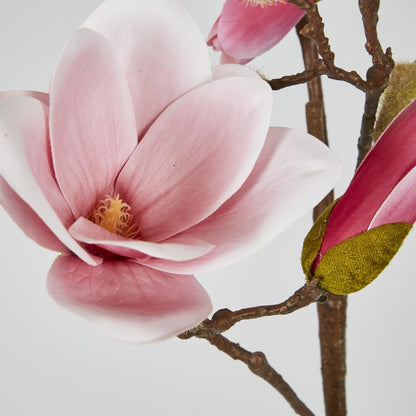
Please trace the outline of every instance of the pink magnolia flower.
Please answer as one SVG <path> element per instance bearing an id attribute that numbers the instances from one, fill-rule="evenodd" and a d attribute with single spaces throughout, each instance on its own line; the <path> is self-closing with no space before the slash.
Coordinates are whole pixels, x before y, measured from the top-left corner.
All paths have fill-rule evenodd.
<path id="1" fill-rule="evenodd" d="M 237 65 L 222 66 L 211 69 L 204 39 L 188 13 L 180 3 L 170 0 L 108 0 L 99 7 L 70 39 L 61 55 L 52 80 L 49 94 L 28 92 L 1 93 L 0 98 L 0 202 L 26 234 L 41 245 L 62 253 L 53 264 L 48 277 L 48 290 L 57 302 L 92 321 L 112 336 L 129 342 L 144 342 L 173 336 L 197 324 L 211 312 L 210 298 L 191 273 L 228 264 L 249 254 L 267 242 L 321 199 L 338 177 L 338 163 L 326 147 L 307 134 L 285 128 L 268 128 L 272 103 L 270 87 L 253 72 Z"/>
<path id="2" fill-rule="evenodd" d="M 362 162 L 346 192 L 330 212 L 322 242 L 313 264 L 303 266 L 307 268 L 311 266 L 313 274 L 320 275 L 323 269 L 330 270 L 334 276 L 323 276 L 323 286 L 336 293 L 344 294 L 362 288 L 378 275 L 395 254 L 416 219 L 416 100 L 413 100 L 391 123 Z M 328 255 L 344 242 L 353 242 L 355 250 L 350 254 L 351 246 L 344 246 L 348 254 L 344 253 L 344 258 L 340 264 L 334 264 L 340 259 L 334 256 L 330 261 Z M 366 236 L 366 231 L 380 229 L 380 235 L 373 234 Z M 355 259 L 363 266 L 356 270 Z M 387 229 L 378 228 L 390 224 L 394 227 Z M 358 236 L 362 236 L 362 240 L 353 241 Z M 344 281 L 340 276 L 344 274 L 346 276 Z M 346 263 L 354 261 L 354 266 Z M 325 259 L 325 265 L 319 269 Z"/>
<path id="3" fill-rule="evenodd" d="M 216 21 L 209 34 L 207 43 L 216 50 L 222 52 L 221 63 L 237 63 L 244 64 L 273 47 L 297 24 L 304 15 L 304 11 L 287 1 L 277 1 L 264 5 L 255 4 L 247 0 L 226 0 L 221 14 Z"/>

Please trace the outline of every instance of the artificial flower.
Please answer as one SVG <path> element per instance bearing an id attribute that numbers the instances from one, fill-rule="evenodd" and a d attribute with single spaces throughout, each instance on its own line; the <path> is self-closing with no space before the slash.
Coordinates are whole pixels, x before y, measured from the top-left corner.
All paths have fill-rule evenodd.
<path id="1" fill-rule="evenodd" d="M 317 277 L 324 288 L 336 294 L 346 294 L 360 290 L 374 280 L 388 264 L 400 247 L 416 219 L 416 100 L 413 100 L 389 125 L 360 165 L 352 181 L 344 195 L 324 212 L 314 225 L 305 240 L 302 257 L 303 269 L 309 279 Z"/>
<path id="2" fill-rule="evenodd" d="M 286 128 L 269 128 L 272 100 L 270 87 L 252 71 L 236 65 L 211 68 L 203 36 L 185 8 L 175 0 L 108 0 L 101 5 L 69 40 L 60 57 L 52 79 L 49 94 L 28 92 L 5 92 L 0 95 L 0 202 L 26 234 L 41 245 L 61 253 L 54 262 L 48 276 L 48 288 L 52 297 L 63 306 L 89 319 L 113 337 L 130 342 L 146 342 L 173 336 L 201 322 L 211 311 L 210 298 L 191 273 L 221 266 L 242 258 L 270 240 L 323 197 L 333 185 L 339 174 L 338 162 L 325 146 L 307 134 Z"/>
<path id="3" fill-rule="evenodd" d="M 221 63 L 236 63 L 245 64 L 274 46 L 283 39 L 286 35 L 300 20 L 304 16 L 304 11 L 286 0 L 265 2 L 267 4 L 257 4 L 253 1 L 245 0 L 226 0 L 221 13 L 209 33 L 207 42 L 214 50 L 221 51 Z"/>

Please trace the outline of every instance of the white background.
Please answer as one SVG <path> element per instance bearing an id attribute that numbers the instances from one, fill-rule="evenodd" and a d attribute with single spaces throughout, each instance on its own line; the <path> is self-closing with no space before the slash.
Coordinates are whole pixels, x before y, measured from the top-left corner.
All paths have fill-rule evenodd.
<path id="1" fill-rule="evenodd" d="M 187 341 L 172 339 L 162 343 L 139 346 L 124 344 L 105 337 L 80 318 L 56 305 L 46 294 L 45 278 L 55 255 L 28 240 L 1 209 L 0 217 L 0 414 L 10 416 L 33 415 L 51 416 L 88 415 L 112 416 L 117 415 L 238 415 L 269 414 L 292 415 L 293 411 L 273 389 L 250 373 L 241 363 L 234 362 L 203 340 L 194 339 Z M 416 308 L 414 294 L 416 234 L 412 233 L 386 271 L 368 288 L 350 297 L 348 331 L 348 368 L 347 391 L 350 415 L 415 415 L 414 385 L 416 340 L 414 334 Z M 67 38 L 98 4 L 100 0 L 0 0 L 0 90 L 26 89 L 47 91 L 49 79 L 58 55 Z M 304 283 L 299 258 L 303 238 L 312 224 L 308 214 L 264 249 L 246 260 L 217 272 L 197 276 L 212 297 L 215 310 L 222 307 L 233 309 L 254 305 L 280 302 Z M 242 323 L 229 332 L 229 337 L 248 349 L 264 351 L 272 363 L 317 415 L 323 415 L 316 309 L 311 306 L 290 316 L 268 318 Z M 330 141 L 335 152 L 344 163 L 345 173 L 336 190 L 339 196 L 345 189 L 355 166 L 356 146 L 364 100 L 363 94 L 346 84 L 325 79 L 324 84 Z M 371 61 L 364 48 L 364 37 L 356 1 L 323 0 L 320 6 L 339 66 L 358 70 L 363 76 Z M 416 8 L 412 0 L 382 1 L 379 29 L 383 47 L 391 46 L 396 60 L 415 59 L 413 20 Z M 249 64 L 271 78 L 302 71 L 301 53 L 295 35 L 292 31 L 278 46 Z M 305 129 L 304 114 L 306 87 L 302 85 L 275 93 L 275 109 L 272 124 Z M 187 0 L 186 3 L 206 36 L 222 5 L 222 0 Z M 214 64 L 219 59 L 217 54 L 212 54 Z"/>

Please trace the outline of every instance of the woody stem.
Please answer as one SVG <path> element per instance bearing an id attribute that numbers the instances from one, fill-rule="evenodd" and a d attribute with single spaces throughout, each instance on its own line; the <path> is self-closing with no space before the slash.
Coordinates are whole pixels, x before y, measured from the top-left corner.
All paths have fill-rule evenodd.
<path id="1" fill-rule="evenodd" d="M 327 302 L 323 304 L 318 304 L 319 332 L 321 351 L 321 366 L 326 413 L 327 416 L 346 416 L 345 378 L 346 370 L 346 318 L 347 298 L 329 293 Z M 318 77 L 308 82 L 308 91 L 309 101 L 306 105 L 306 115 L 308 132 L 328 145 L 324 103 L 321 79 Z M 319 58 L 318 49 L 314 40 L 301 34 L 302 29 L 310 22 L 307 15 L 297 24 L 297 31 L 301 46 L 306 71 L 313 68 Z M 314 221 L 334 199 L 333 191 L 314 208 Z"/>

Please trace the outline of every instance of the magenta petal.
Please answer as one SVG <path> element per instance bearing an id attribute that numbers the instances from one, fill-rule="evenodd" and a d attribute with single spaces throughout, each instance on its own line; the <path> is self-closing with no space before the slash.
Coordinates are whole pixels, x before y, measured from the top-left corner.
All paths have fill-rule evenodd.
<path id="1" fill-rule="evenodd" d="M 313 137 L 305 133 L 291 129 L 274 127 L 270 129 L 266 142 L 252 172 L 242 187 L 210 217 L 181 234 L 181 236 L 199 238 L 215 244 L 214 250 L 201 258 L 184 262 L 170 262 L 157 259 L 147 259 L 144 264 L 166 271 L 187 273 L 222 267 L 238 260 L 250 254 L 268 242 L 316 204 L 327 194 L 339 178 L 341 170 L 339 162 L 326 146 Z"/>
<path id="2" fill-rule="evenodd" d="M 0 203 L 6 211 L 27 236 L 43 247 L 60 252 L 68 252 L 68 250 L 51 231 L 27 203 L 22 200 L 4 180 L 0 176 Z"/>
<path id="3" fill-rule="evenodd" d="M 85 21 L 84 26 L 94 30 L 107 37 L 114 45 L 125 72 L 132 98 L 140 138 L 151 123 L 169 104 L 189 90 L 210 80 L 211 76 L 209 57 L 203 36 L 187 9 L 177 0 L 107 0 Z"/>
<path id="4" fill-rule="evenodd" d="M 64 195 L 71 207 L 75 217 L 86 216 L 98 201 L 113 192 L 114 179 L 137 143 L 137 136 L 132 105 L 129 91 L 117 57 L 110 42 L 102 36 L 88 29 L 80 29 L 69 41 L 60 58 L 51 86 L 51 96 L 50 117 L 52 150 L 57 179 Z"/>
<path id="5" fill-rule="evenodd" d="M 213 212 L 240 187 L 252 169 L 266 137 L 271 110 L 271 91 L 264 81 L 248 78 L 237 77 L 216 80 L 193 90 L 174 102 L 153 124 L 121 172 L 117 182 L 116 190 L 130 205 L 140 228 L 141 238 L 148 241 L 160 241 L 188 228 L 205 218 Z"/>
<path id="6" fill-rule="evenodd" d="M 370 225 L 380 208 L 393 192 L 395 188 L 416 164 L 416 100 L 414 100 L 394 119 L 368 154 L 361 164 L 346 192 L 331 213 L 326 234 L 321 247 L 321 254 L 325 254 L 328 250 L 343 241 L 368 229 Z M 403 214 L 403 221 L 408 218 L 408 214 Z M 396 212 L 395 218 L 400 218 L 400 212 Z"/>
<path id="7" fill-rule="evenodd" d="M 371 229 L 386 224 L 400 222 L 404 222 L 412 224 L 416 221 L 416 166 L 406 174 L 406 175 L 395 187 L 375 215 L 368 228 Z"/>
<path id="8" fill-rule="evenodd" d="M 60 256 L 54 262 L 48 276 L 48 289 L 52 297 L 61 305 L 90 320 L 101 330 L 113 337 L 126 342 L 140 343 L 158 340 L 174 336 L 200 323 L 211 312 L 212 306 L 208 295 L 193 276 L 168 274 L 142 266 L 132 261 L 104 261 L 101 265 L 93 267 L 87 265 L 74 256 Z"/>
<path id="9" fill-rule="evenodd" d="M 139 240 L 128 239 L 110 232 L 86 219 L 81 217 L 73 224 L 69 230 L 70 234 L 77 240 L 83 243 L 94 245 L 121 256 L 133 258 L 141 258 L 149 256 L 178 261 L 188 260 L 202 256 L 206 254 L 213 249 L 214 245 L 201 241 L 194 241 L 190 244 L 182 244 L 178 242 L 160 243 L 155 243 Z"/>
<path id="10" fill-rule="evenodd" d="M 250 5 L 240 0 L 226 0 L 217 27 L 217 32 L 218 42 L 221 46 L 221 50 L 227 54 L 235 58 L 249 60 L 261 54 L 269 49 L 279 42 L 296 24 L 303 17 L 304 11 L 292 4 L 285 2 L 277 2 L 273 5 L 263 7 Z"/>

